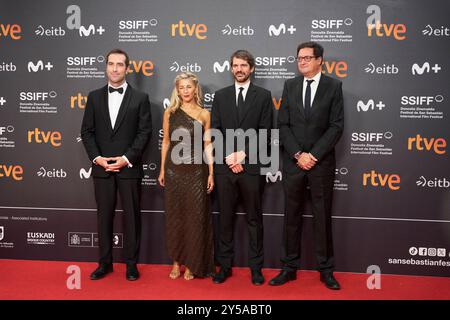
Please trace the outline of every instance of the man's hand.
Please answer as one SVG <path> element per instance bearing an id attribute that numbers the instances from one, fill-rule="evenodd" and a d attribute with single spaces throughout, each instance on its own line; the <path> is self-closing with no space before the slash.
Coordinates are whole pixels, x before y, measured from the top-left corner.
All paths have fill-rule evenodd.
<path id="1" fill-rule="evenodd" d="M 240 151 L 232 153 L 225 158 L 226 163 L 232 171 L 234 173 L 239 173 L 243 171 L 245 171 L 244 170 L 241 163 L 243 162 L 246 156 L 245 152 L 243 151 Z"/>
<path id="2" fill-rule="evenodd" d="M 107 172 L 118 172 L 124 167 L 128 165 L 127 161 L 121 156 L 116 156 L 118 157 L 112 157 L 108 158 L 108 161 L 115 161 L 112 163 L 108 164 L 106 168 L 105 168 Z"/>
<path id="3" fill-rule="evenodd" d="M 113 159 L 109 158 L 98 156 L 95 160 L 95 164 L 101 166 L 106 170 L 107 170 L 108 166 L 108 161 L 109 161 Z"/>
<path id="4" fill-rule="evenodd" d="M 297 161 L 297 165 L 302 169 L 305 170 L 309 170 L 313 168 L 317 162 L 317 159 L 309 153 L 302 153 L 298 159 Z"/>

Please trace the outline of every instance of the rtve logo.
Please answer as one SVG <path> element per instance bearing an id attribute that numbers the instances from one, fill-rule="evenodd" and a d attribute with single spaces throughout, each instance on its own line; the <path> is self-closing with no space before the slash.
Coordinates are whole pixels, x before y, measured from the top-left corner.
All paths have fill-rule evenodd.
<path id="1" fill-rule="evenodd" d="M 431 25 L 427 25 L 423 31 L 422 29 L 422 34 L 428 36 L 450 36 L 450 28 L 448 27 L 443 26 L 435 28 L 434 29 Z"/>
<path id="2" fill-rule="evenodd" d="M 282 100 L 281 96 L 280 98 L 272 97 L 272 101 L 274 106 L 276 110 L 279 110 L 281 105 Z"/>
<path id="3" fill-rule="evenodd" d="M 339 19 L 332 19 L 324 20 L 326 19 L 316 20 L 312 20 L 312 28 L 315 29 L 338 29 L 345 24 L 347 26 L 348 26 L 352 25 L 353 21 L 351 18 L 346 18 L 345 20 Z"/>
<path id="4" fill-rule="evenodd" d="M 406 25 L 402 24 L 389 24 L 381 23 L 381 10 L 379 6 L 375 5 L 369 5 L 365 13 L 370 14 L 366 22 L 368 33 L 368 37 L 372 37 L 373 35 L 377 37 L 385 37 L 387 38 L 392 37 L 397 40 L 401 41 L 406 39 Z"/>
<path id="5" fill-rule="evenodd" d="M 373 110 L 376 108 L 380 111 L 386 107 L 386 105 L 382 102 L 384 101 L 380 101 L 376 103 L 375 102 L 373 99 L 370 99 L 366 102 L 368 103 L 365 103 L 361 100 L 360 99 L 357 103 L 357 111 L 359 112 L 364 111 L 362 112 L 366 112 L 369 110 Z"/>
<path id="6" fill-rule="evenodd" d="M 438 95 L 434 96 L 402 96 L 401 100 L 401 104 L 403 105 L 407 105 L 418 106 L 427 105 L 427 106 L 435 102 L 441 103 L 444 99 L 445 98 L 441 95 Z"/>
<path id="7" fill-rule="evenodd" d="M 81 93 L 77 93 L 75 96 L 71 96 L 70 99 L 70 105 L 71 109 L 75 109 L 76 108 L 81 109 L 85 109 L 87 101 L 87 96 L 82 95 Z"/>
<path id="8" fill-rule="evenodd" d="M 50 61 L 44 64 L 45 63 L 41 60 L 38 60 L 35 64 L 33 61 L 29 61 L 28 64 L 28 72 L 34 72 L 43 71 L 45 67 L 46 70 L 49 71 L 53 68 L 53 66 Z"/>
<path id="9" fill-rule="evenodd" d="M 3 178 L 10 178 L 16 181 L 20 181 L 23 180 L 23 175 L 24 171 L 22 166 L 18 165 L 0 164 L 0 179 Z"/>
<path id="10" fill-rule="evenodd" d="M 39 143 L 37 144 L 45 143 L 45 144 L 49 143 L 54 147 L 60 147 L 62 143 L 61 141 L 62 139 L 61 133 L 58 131 L 44 131 L 38 128 L 33 129 L 35 130 L 28 130 L 28 134 L 27 137 L 28 143 Z"/>
<path id="11" fill-rule="evenodd" d="M 190 24 L 184 23 L 184 21 L 179 19 L 178 23 L 174 24 L 171 25 L 171 36 L 174 37 L 179 36 L 184 38 L 185 37 L 194 37 L 200 40 L 203 40 L 207 38 L 207 27 L 206 25 L 202 23 L 198 24 Z"/>
<path id="12" fill-rule="evenodd" d="M 47 92 L 25 92 L 21 91 L 19 95 L 19 99 L 22 101 L 45 101 L 49 98 L 54 98 L 58 95 L 57 94 L 55 91 Z"/>
<path id="13" fill-rule="evenodd" d="M 433 152 L 439 155 L 442 155 L 446 153 L 446 140 L 442 138 L 428 138 L 422 137 L 419 133 L 414 137 L 408 137 L 408 150 L 411 151 L 414 149 L 420 151 L 429 151 L 433 150 Z"/>
<path id="14" fill-rule="evenodd" d="M 348 68 L 348 64 L 344 61 L 324 61 L 322 68 L 322 73 L 325 74 L 334 75 L 340 78 L 344 78 L 347 77 L 348 73 L 347 74 Z"/>
<path id="15" fill-rule="evenodd" d="M 67 57 L 66 62 L 68 66 L 91 66 L 95 63 L 100 62 L 98 63 L 103 63 L 106 59 L 102 56 L 95 57 L 89 56 L 73 57 L 69 56 L 71 57 Z"/>
<path id="16" fill-rule="evenodd" d="M 152 61 L 148 60 L 130 60 L 130 65 L 128 70 L 128 74 L 135 73 L 141 73 L 145 76 L 150 77 L 154 74 L 153 69 L 154 71 L 154 65 Z"/>
<path id="17" fill-rule="evenodd" d="M 277 37 L 284 34 L 288 33 L 291 35 L 293 35 L 295 33 L 296 29 L 294 26 L 295 25 L 291 25 L 287 28 L 285 24 L 283 23 L 282 23 L 277 27 L 274 25 L 270 25 L 268 29 L 268 32 L 270 37 L 275 36 Z"/>
<path id="18" fill-rule="evenodd" d="M 97 34 L 102 35 L 106 31 L 102 26 L 96 27 L 91 23 L 87 28 L 81 25 L 81 10 L 79 6 L 75 5 L 71 5 L 67 7 L 66 12 L 69 16 L 66 21 L 67 28 L 70 30 L 78 30 L 79 37 L 88 37 Z"/>
<path id="19" fill-rule="evenodd" d="M 20 40 L 22 36 L 21 35 L 22 30 L 20 25 L 16 24 L 6 24 L 0 23 L 0 38 L 10 38 L 13 40 Z"/>
<path id="20" fill-rule="evenodd" d="M 438 73 L 441 69 L 441 67 L 437 64 L 430 68 L 430 64 L 429 62 L 425 62 L 420 68 L 419 64 L 415 63 L 412 66 L 411 71 L 413 75 L 422 75 L 425 73 L 431 73 L 430 70 L 430 69 L 434 71 L 434 73 Z"/>
<path id="21" fill-rule="evenodd" d="M 371 170 L 370 173 L 363 173 L 363 186 L 365 187 L 369 185 L 373 186 L 374 187 L 383 187 L 381 188 L 387 187 L 391 190 L 399 190 L 401 181 L 400 175 L 396 174 L 385 174 L 377 173 L 375 170 Z"/>

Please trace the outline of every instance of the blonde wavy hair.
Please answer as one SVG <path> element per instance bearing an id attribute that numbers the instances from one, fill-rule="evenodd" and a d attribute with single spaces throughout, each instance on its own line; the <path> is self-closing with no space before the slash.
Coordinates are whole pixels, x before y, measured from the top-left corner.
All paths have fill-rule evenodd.
<path id="1" fill-rule="evenodd" d="M 194 74 L 189 72 L 185 72 L 178 74 L 175 78 L 174 83 L 174 87 L 171 94 L 169 109 L 170 113 L 174 113 L 177 109 L 181 107 L 182 103 L 182 99 L 180 97 L 178 93 L 178 85 L 181 80 L 191 80 L 194 84 L 195 87 L 194 98 L 196 104 L 203 108 L 203 95 L 201 87 L 199 83 L 198 77 Z"/>

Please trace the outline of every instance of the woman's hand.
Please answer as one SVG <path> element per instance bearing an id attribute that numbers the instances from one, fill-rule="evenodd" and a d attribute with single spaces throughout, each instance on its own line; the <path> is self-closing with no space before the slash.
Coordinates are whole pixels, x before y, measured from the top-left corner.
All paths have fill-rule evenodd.
<path id="1" fill-rule="evenodd" d="M 164 181 L 165 183 L 164 178 L 164 171 L 160 171 L 159 177 L 158 178 L 159 184 L 163 187 L 165 186 Z"/>
<path id="2" fill-rule="evenodd" d="M 207 186 L 207 192 L 209 195 L 212 191 L 214 187 L 214 179 L 213 175 L 209 175 L 208 177 Z"/>

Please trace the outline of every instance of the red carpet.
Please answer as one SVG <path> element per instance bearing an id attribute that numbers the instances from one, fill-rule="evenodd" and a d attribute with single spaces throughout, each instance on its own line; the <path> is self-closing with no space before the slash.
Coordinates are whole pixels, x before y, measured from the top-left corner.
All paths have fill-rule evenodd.
<path id="1" fill-rule="evenodd" d="M 173 281 L 167 277 L 171 266 L 163 265 L 138 265 L 142 276 L 138 281 L 132 282 L 125 280 L 125 264 L 114 264 L 114 272 L 101 280 L 95 281 L 89 280 L 89 274 L 97 267 L 95 263 L 40 261 L 10 260 L 0 260 L 0 300 L 22 299 L 39 300 L 56 299 L 54 300 L 102 299 L 139 300 L 143 299 L 160 300 L 282 300 L 304 300 L 315 299 L 319 300 L 338 299 L 386 300 L 397 299 L 429 299 L 446 300 L 450 299 L 450 278 L 440 277 L 429 277 L 381 275 L 381 289 L 368 290 L 366 286 L 367 274 L 334 273 L 343 288 L 339 291 L 328 290 L 319 280 L 319 273 L 312 271 L 298 271 L 298 279 L 280 287 L 272 287 L 267 284 L 257 287 L 251 284 L 248 268 L 234 268 L 232 277 L 220 285 L 213 284 L 210 278 L 187 281 L 182 278 Z M 69 275 L 66 271 L 69 265 L 78 265 L 81 270 L 81 289 L 68 290 L 66 284 Z M 263 269 L 267 281 L 277 274 L 278 270 Z"/>

